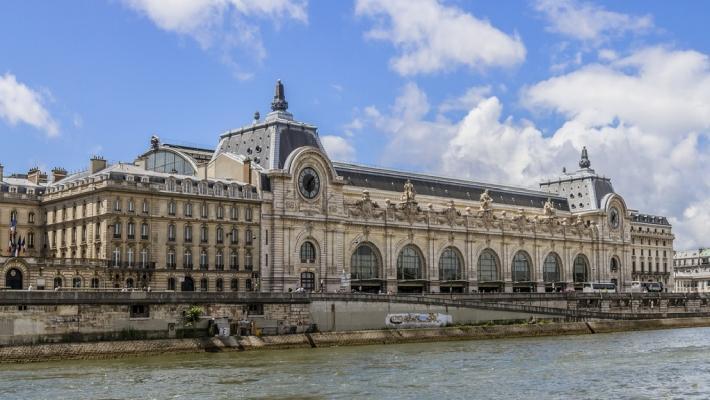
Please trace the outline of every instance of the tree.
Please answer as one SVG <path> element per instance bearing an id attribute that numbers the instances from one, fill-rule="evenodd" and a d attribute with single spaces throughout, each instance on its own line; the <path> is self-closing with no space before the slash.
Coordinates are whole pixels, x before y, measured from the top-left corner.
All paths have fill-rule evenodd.
<path id="1" fill-rule="evenodd" d="M 193 338 L 196 336 L 195 333 L 197 323 L 204 312 L 201 306 L 193 305 L 188 308 L 183 317 L 183 325 L 186 327 L 192 327 L 192 334 Z"/>

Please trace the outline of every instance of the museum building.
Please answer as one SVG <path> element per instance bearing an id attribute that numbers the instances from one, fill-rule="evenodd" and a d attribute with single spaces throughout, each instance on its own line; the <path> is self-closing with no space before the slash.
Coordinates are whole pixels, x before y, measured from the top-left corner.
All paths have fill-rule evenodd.
<path id="1" fill-rule="evenodd" d="M 132 162 L 109 164 L 98 156 L 91 158 L 87 170 L 69 175 L 63 168 L 54 168 L 49 176 L 35 167 L 25 174 L 4 174 L 0 165 L 0 222 L 7 227 L 0 230 L 2 282 L 7 289 L 76 290 L 266 291 L 283 292 L 294 290 L 419 293 L 499 291 L 512 292 L 545 292 L 581 289 L 585 282 L 615 282 L 621 291 L 630 287 L 633 280 L 654 280 L 673 288 L 667 258 L 672 256 L 673 236 L 667 219 L 631 211 L 608 179 L 593 170 L 586 149 L 582 149 L 578 170 L 541 183 L 536 190 L 331 161 L 323 147 L 315 126 L 295 120 L 288 109 L 284 88 L 278 81 L 270 111 L 263 119 L 257 112 L 249 125 L 222 133 L 215 149 L 203 149 L 164 143 L 152 136 L 149 148 Z"/>

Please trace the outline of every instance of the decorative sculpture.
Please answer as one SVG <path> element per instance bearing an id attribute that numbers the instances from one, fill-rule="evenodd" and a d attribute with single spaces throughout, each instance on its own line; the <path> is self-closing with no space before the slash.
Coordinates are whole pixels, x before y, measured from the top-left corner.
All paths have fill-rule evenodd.
<path id="1" fill-rule="evenodd" d="M 410 180 L 407 180 L 404 185 L 404 191 L 401 197 L 401 200 L 406 203 L 415 202 L 416 190 L 415 192 L 414 186 L 411 182 Z"/>
<path id="2" fill-rule="evenodd" d="M 483 211 L 488 211 L 492 209 L 491 204 L 493 203 L 493 199 L 489 194 L 488 188 L 481 194 L 480 199 L 480 210 Z"/>
<path id="3" fill-rule="evenodd" d="M 553 204 L 550 198 L 548 198 L 544 205 L 543 210 L 544 215 L 549 218 L 554 217 L 556 212 Z"/>

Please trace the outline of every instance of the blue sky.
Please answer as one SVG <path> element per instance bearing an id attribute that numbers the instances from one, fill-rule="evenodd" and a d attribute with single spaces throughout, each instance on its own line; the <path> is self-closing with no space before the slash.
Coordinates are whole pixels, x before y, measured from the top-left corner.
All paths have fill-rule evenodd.
<path id="1" fill-rule="evenodd" d="M 655 1 L 594 2 L 566 0 L 495 1 L 375 0 L 332 1 L 268 0 L 146 0 L 8 1 L 0 3 L 0 135 L 4 146 L 0 161 L 8 172 L 25 172 L 29 167 L 83 169 L 95 152 L 112 161 L 130 161 L 148 147 L 150 135 L 157 134 L 165 141 L 214 147 L 221 132 L 249 123 L 254 111 L 267 112 L 277 77 L 284 81 L 291 110 L 297 119 L 317 125 L 332 158 L 532 187 L 540 180 L 558 174 L 563 166 L 573 170 L 582 145 L 588 146 L 594 169 L 608 176 L 633 209 L 671 216 L 681 247 L 707 245 L 710 229 L 707 168 L 710 125 L 710 49 L 705 18 L 710 12 L 710 4 L 698 1 L 675 2 Z"/>

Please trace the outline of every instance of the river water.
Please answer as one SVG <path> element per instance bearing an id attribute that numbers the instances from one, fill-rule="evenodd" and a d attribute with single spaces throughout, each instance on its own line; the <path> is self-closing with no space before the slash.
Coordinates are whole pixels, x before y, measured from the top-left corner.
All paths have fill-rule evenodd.
<path id="1" fill-rule="evenodd" d="M 425 399 L 539 399 L 624 399 L 647 398 L 710 399 L 710 328 L 683 329 L 575 336 L 347 347 L 334 348 L 245 352 L 187 354 L 111 360 L 51 362 L 20 365 L 0 365 L 0 399 L 332 399 L 380 399 L 418 398 Z"/>

